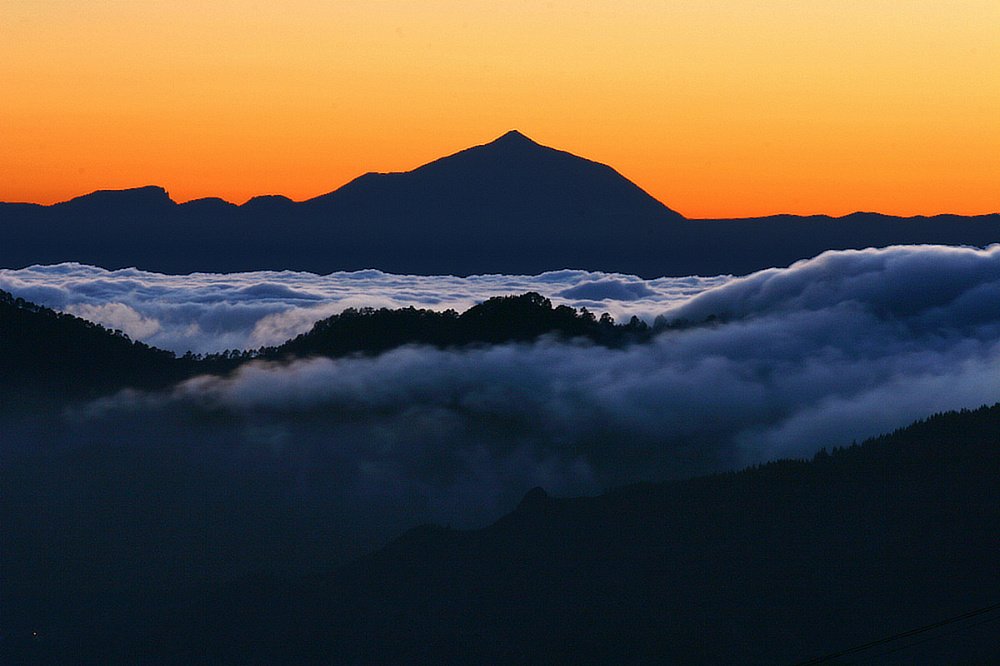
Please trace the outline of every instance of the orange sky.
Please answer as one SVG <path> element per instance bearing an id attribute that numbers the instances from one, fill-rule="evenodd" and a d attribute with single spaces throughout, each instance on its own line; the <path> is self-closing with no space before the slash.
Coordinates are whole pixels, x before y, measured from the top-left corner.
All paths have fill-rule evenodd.
<path id="1" fill-rule="evenodd" d="M 575 0 L 382 0 L 195 1 L 191 0 L 0 0 L 0 200 L 54 202 L 97 189 L 160 184 L 178 201 L 215 195 L 240 203 L 255 194 L 280 193 L 299 200 L 332 190 L 365 171 L 404 170 L 517 128 L 540 142 L 610 164 L 671 207 L 691 217 L 876 210 L 894 214 L 1000 212 L 1000 3 L 995 0 Z"/>

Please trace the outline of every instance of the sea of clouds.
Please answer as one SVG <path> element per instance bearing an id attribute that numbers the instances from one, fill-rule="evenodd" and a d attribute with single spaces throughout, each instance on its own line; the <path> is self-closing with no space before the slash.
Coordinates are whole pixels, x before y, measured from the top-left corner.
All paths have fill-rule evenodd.
<path id="1" fill-rule="evenodd" d="M 168 394 L 145 396 L 136 404 L 200 405 L 241 414 L 299 414 L 313 412 L 370 420 L 395 440 L 451 440 L 434 434 L 443 423 L 459 423 L 463 432 L 482 423 L 499 424 L 503 448 L 515 440 L 601 485 L 629 480 L 638 475 L 674 476 L 788 456 L 809 455 L 816 450 L 889 430 L 940 410 L 1000 401 L 1000 245 L 984 249 L 926 246 L 830 252 L 783 269 L 771 269 L 736 279 L 726 278 L 685 298 L 673 293 L 660 299 L 658 313 L 668 321 L 712 322 L 665 332 L 649 343 L 620 349 L 552 341 L 461 350 L 405 347 L 374 358 L 312 359 L 285 364 L 253 363 L 229 377 L 202 377 L 183 383 Z M 382 429 L 391 419 L 403 416 L 403 432 Z M 450 455 L 450 442 L 430 457 Z M 434 432 L 420 434 L 424 423 Z"/>
<path id="2" fill-rule="evenodd" d="M 186 275 L 167 275 L 134 269 L 110 270 L 74 263 L 0 270 L 0 288 L 36 303 L 88 319 L 152 345 L 180 353 L 191 351 L 202 353 L 276 345 L 310 329 L 314 322 L 350 307 L 416 307 L 442 310 L 450 308 L 462 311 L 493 296 L 536 291 L 558 303 L 610 314 L 623 321 L 635 315 L 649 322 L 671 304 L 728 281 L 730 276 L 641 279 L 634 276 L 572 270 L 553 271 L 534 276 L 483 275 L 466 277 L 395 275 L 372 270 L 317 275 L 312 273 L 267 271 L 225 274 L 197 273 Z"/>
<path id="3" fill-rule="evenodd" d="M 19 296 L 94 319 L 144 341 L 174 349 L 206 350 L 277 343 L 309 327 L 315 319 L 350 306 L 465 308 L 492 295 L 538 291 L 559 301 L 617 315 L 690 322 L 694 326 L 666 331 L 649 343 L 622 349 L 553 341 L 462 350 L 405 347 L 374 358 L 312 359 L 286 364 L 253 363 L 231 376 L 195 378 L 164 394 L 116 397 L 111 402 L 131 409 L 206 408 L 283 423 L 305 413 L 366 423 L 368 442 L 385 436 L 402 447 L 441 446 L 431 457 L 451 455 L 451 437 L 434 433 L 449 423 L 471 440 L 530 449 L 549 462 L 528 469 L 573 469 L 567 492 L 627 481 L 644 471 L 647 476 L 676 476 L 810 452 L 888 430 L 942 409 L 977 406 L 1000 398 L 1000 245 L 983 248 L 912 246 L 826 252 L 810 260 L 741 277 L 641 278 L 568 270 L 533 276 L 398 276 L 372 271 L 325 275 L 271 272 L 170 276 L 133 270 L 110 271 L 74 264 L 0 271 L 0 287 Z M 497 432 L 468 437 L 484 424 Z"/>
<path id="4" fill-rule="evenodd" d="M 262 527 L 254 516 L 280 512 L 279 524 L 313 532 L 323 551 L 312 562 L 369 547 L 424 520 L 465 526 L 480 525 L 510 509 L 527 489 L 539 485 L 561 496 L 591 493 L 626 482 L 684 477 L 789 456 L 810 456 L 823 447 L 849 444 L 940 411 L 1000 402 L 1000 247 L 899 246 L 881 249 L 828 252 L 810 260 L 737 278 L 650 281 L 580 272 L 563 272 L 534 277 L 410 278 L 370 272 L 321 277 L 292 274 L 164 277 L 130 271 L 111 273 L 73 265 L 5 272 L 3 288 L 56 306 L 68 294 L 88 294 L 76 307 L 122 302 L 163 328 L 182 330 L 182 311 L 204 332 L 215 319 L 246 337 L 268 316 L 292 313 L 306 321 L 322 306 L 418 304 L 460 308 L 488 295 L 534 289 L 563 300 L 582 286 L 595 309 L 688 321 L 688 326 L 667 330 L 650 342 L 621 349 L 552 340 L 455 350 L 408 346 L 371 358 L 305 359 L 287 363 L 253 362 L 229 376 L 199 376 L 159 393 L 125 392 L 70 409 L 60 420 L 28 425 L 19 437 L 36 456 L 55 447 L 88 451 L 127 479 L 171 473 L 170 479 L 142 480 L 142 488 L 177 487 L 178 468 L 212 476 L 212 498 L 195 511 L 183 502 L 156 515 L 209 516 L 213 506 L 231 506 L 218 524 L 257 547 L 273 546 L 274 562 L 287 557 L 289 531 Z M 594 298 L 627 289 L 633 300 Z M 58 466 L 64 458 L 46 452 L 43 464 Z M 60 497 L 59 506 L 75 506 L 80 497 Z M 29 487 L 46 474 L 32 466 Z M 31 280 L 32 272 L 66 277 Z M 248 312 L 241 327 L 233 324 L 242 308 Z M 157 293 L 169 304 L 156 311 Z M 351 279 L 365 287 L 351 292 Z"/>

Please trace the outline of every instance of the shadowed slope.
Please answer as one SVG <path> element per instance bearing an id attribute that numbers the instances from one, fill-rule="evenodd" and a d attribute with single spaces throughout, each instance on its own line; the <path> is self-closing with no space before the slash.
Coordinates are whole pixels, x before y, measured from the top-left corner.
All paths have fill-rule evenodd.
<path id="1" fill-rule="evenodd" d="M 61 397 L 89 397 L 128 386 L 150 388 L 183 378 L 184 366 L 173 354 L 131 340 L 119 331 L 113 332 L 85 320 L 38 306 L 0 290 L 0 395 L 8 401 L 32 399 L 52 400 Z"/>
<path id="2" fill-rule="evenodd" d="M 674 483 L 631 486 L 594 498 L 554 499 L 535 488 L 515 511 L 488 528 L 467 532 L 431 526 L 415 529 L 382 550 L 330 576 L 289 583 L 255 577 L 194 603 L 182 622 L 167 625 L 147 647 L 150 653 L 178 657 L 212 654 L 213 659 L 239 661 L 252 655 L 323 661 L 335 656 L 360 663 L 440 662 L 563 663 L 608 663 L 622 658 L 673 663 L 788 663 L 900 632 L 996 602 L 1000 591 L 1000 559 L 994 538 L 1000 528 L 1000 454 L 995 435 L 1000 426 L 1000 406 L 938 416 L 859 446 L 819 453 L 812 462 L 781 461 L 743 472 Z M 1000 642 L 992 631 L 969 627 L 957 637 L 901 654 L 920 663 L 975 661 L 1000 656 Z"/>
<path id="3" fill-rule="evenodd" d="M 349 310 L 317 322 L 310 331 L 273 348 L 264 349 L 261 357 L 269 359 L 316 356 L 336 357 L 356 353 L 373 355 L 404 345 L 429 345 L 442 348 L 532 341 L 546 335 L 568 340 L 576 338 L 611 347 L 617 347 L 650 340 L 654 331 L 635 316 L 628 323 L 617 324 L 609 317 L 596 318 L 590 312 L 579 312 L 566 305 L 553 308 L 551 301 L 534 292 L 516 296 L 494 297 L 460 314 L 451 310 L 440 312 L 414 308 Z"/>
<path id="4" fill-rule="evenodd" d="M 159 388 L 197 374 L 224 374 L 251 360 L 282 360 L 318 356 L 334 358 L 355 354 L 376 355 L 404 345 L 428 345 L 442 348 L 532 341 L 546 335 L 568 340 L 577 338 L 613 348 L 650 340 L 654 330 L 636 318 L 623 324 L 566 306 L 553 307 L 551 301 L 534 292 L 488 299 L 460 314 L 451 310 L 440 312 L 412 308 L 348 310 L 317 322 L 310 331 L 278 346 L 254 351 L 231 351 L 202 357 L 188 354 L 183 357 L 133 341 L 119 331 L 111 331 L 89 321 L 39 306 L 0 290 L 0 396 L 31 397 L 53 403 L 63 398 L 86 398 L 126 388 Z"/>

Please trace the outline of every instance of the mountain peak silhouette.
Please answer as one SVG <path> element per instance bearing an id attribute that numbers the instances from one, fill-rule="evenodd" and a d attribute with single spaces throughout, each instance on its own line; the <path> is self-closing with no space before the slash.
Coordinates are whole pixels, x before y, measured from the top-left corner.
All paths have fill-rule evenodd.
<path id="1" fill-rule="evenodd" d="M 657 226 L 684 219 L 610 167 L 536 142 L 517 130 L 511 130 L 490 142 L 465 149 L 406 172 L 365 174 L 339 189 L 306 202 L 311 207 L 325 209 L 332 218 L 355 220 L 395 220 L 388 231 L 395 235 L 420 231 L 442 237 L 466 236 L 473 229 L 538 236 L 553 233 L 566 243 L 582 233 L 618 234 L 617 225 L 628 219 L 633 229 Z"/>
<path id="2" fill-rule="evenodd" d="M 53 205 L 0 203 L 0 227 L 5 235 L 0 247 L 0 266 L 13 267 L 74 261 L 112 268 L 135 267 L 173 273 L 286 269 L 323 273 L 374 268 L 395 273 L 472 275 L 485 273 L 532 274 L 571 267 L 644 276 L 739 273 L 788 264 L 828 250 L 915 243 L 986 245 L 1000 238 L 1000 214 L 967 218 L 950 215 L 904 219 L 860 212 L 842 218 L 781 216 L 740 220 L 686 220 L 611 167 L 537 142 L 515 128 L 486 142 L 440 158 L 406 172 L 365 174 L 329 193 L 299 203 L 278 195 L 255 197 L 240 206 L 212 198 L 177 204 L 162 187 L 149 186 L 117 191 L 102 190 Z"/>
<path id="3" fill-rule="evenodd" d="M 140 187 L 117 190 L 98 190 L 55 205 L 62 206 L 97 208 L 110 206 L 115 207 L 160 207 L 176 205 L 164 187 L 150 185 Z"/>
<path id="4" fill-rule="evenodd" d="M 488 144 L 513 145 L 521 144 L 522 145 L 526 145 L 541 146 L 537 142 L 516 129 L 512 129 Z"/>
<path id="5" fill-rule="evenodd" d="M 262 195 L 254 196 L 240 207 L 246 209 L 273 211 L 280 211 L 294 206 L 294 202 L 289 198 L 283 195 Z"/>

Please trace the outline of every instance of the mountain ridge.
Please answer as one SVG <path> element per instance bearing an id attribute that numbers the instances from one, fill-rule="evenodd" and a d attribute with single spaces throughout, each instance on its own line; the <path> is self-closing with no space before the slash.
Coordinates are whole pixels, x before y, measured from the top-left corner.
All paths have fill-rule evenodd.
<path id="1" fill-rule="evenodd" d="M 272 193 L 254 195 L 242 203 L 237 203 L 220 196 L 204 196 L 181 201 L 172 198 L 167 188 L 159 185 L 147 185 L 131 187 L 101 189 L 74 196 L 69 199 L 48 204 L 24 201 L 0 201 L 0 206 L 45 209 L 89 198 L 95 195 L 126 195 L 134 192 L 155 190 L 164 192 L 171 203 L 177 206 L 216 204 L 234 208 L 242 208 L 252 201 L 264 199 L 280 199 L 296 204 L 304 204 L 332 194 L 360 180 L 376 176 L 390 176 L 407 174 L 422 167 L 409 171 L 371 171 L 363 173 L 331 191 L 303 199 L 293 199 L 284 194 Z M 946 212 L 925 214 L 899 215 L 872 210 L 859 210 L 837 215 L 822 213 L 775 213 L 735 217 L 683 217 L 688 222 L 730 222 L 782 220 L 786 219 L 804 221 L 816 220 L 831 221 L 866 220 L 878 218 L 892 220 L 913 221 L 954 219 L 959 220 L 981 220 L 988 221 L 1000 218 L 1000 212 L 964 214 Z"/>
<path id="2" fill-rule="evenodd" d="M 152 185 L 124 190 L 101 190 L 52 205 L 0 203 L 0 266 L 11 267 L 76 261 L 112 269 L 132 266 L 164 273 L 225 272 L 266 269 L 320 272 L 374 268 L 399 274 L 532 274 L 569 268 L 634 274 L 646 278 L 689 275 L 742 274 L 814 256 L 825 250 L 919 243 L 982 245 L 1000 241 L 1000 214 L 969 217 L 945 215 L 904 218 L 859 212 L 840 217 L 783 215 L 734 219 L 687 219 L 621 175 L 613 167 L 537 143 L 515 129 L 492 141 L 439 158 L 410 171 L 363 174 L 331 192 L 298 202 L 278 194 L 260 195 L 238 205 L 214 197 L 176 203 L 164 188 Z"/>
<path id="3" fill-rule="evenodd" d="M 609 317 L 596 318 L 591 312 L 556 305 L 536 292 L 494 297 L 472 306 L 462 313 L 412 308 L 351 308 L 315 322 L 310 330 L 275 346 L 251 350 L 232 350 L 203 356 L 190 353 L 180 355 L 142 343 L 83 318 L 43 307 L 0 289 L 0 397 L 4 398 L 89 399 L 125 389 L 159 389 L 199 374 L 224 375 L 253 360 L 280 362 L 316 357 L 337 358 L 356 355 L 375 356 L 410 344 L 455 349 L 487 344 L 526 343 L 545 337 L 566 340 L 585 340 L 594 345 L 617 348 L 648 342 L 657 331 L 634 317 L 628 322 L 616 323 Z M 88 376 L 86 383 L 73 381 L 77 376 Z"/>
<path id="4" fill-rule="evenodd" d="M 354 662 L 517 663 L 531 662 L 604 663 L 626 652 L 639 660 L 685 663 L 791 663 L 922 626 L 996 601 L 989 594 L 1000 582 L 991 536 L 1000 524 L 995 479 L 1000 463 L 994 435 L 1000 420 L 1000 404 L 974 410 L 940 413 L 862 443 L 817 453 L 812 460 L 780 460 L 738 471 L 683 480 L 623 486 L 594 497 L 552 498 L 540 487 L 528 491 L 517 508 L 486 527 L 465 531 L 429 524 L 409 529 L 384 547 L 326 574 L 291 580 L 261 574 L 226 584 L 188 602 L 139 642 L 141 653 L 163 659 L 210 653 L 219 661 L 287 655 L 321 663 L 337 655 L 350 655 Z M 943 640 L 949 633 L 930 634 L 908 663 L 977 662 L 1000 651 L 995 635 L 966 624 L 955 639 Z"/>
<path id="5" fill-rule="evenodd" d="M 317 202 L 357 183 L 379 176 L 391 176 L 411 174 L 432 168 L 440 163 L 484 149 L 515 147 L 537 149 L 577 159 L 609 170 L 620 175 L 613 167 L 566 151 L 541 144 L 515 128 L 490 141 L 465 148 L 404 171 L 368 171 L 327 192 L 301 199 L 295 199 L 276 192 L 255 194 L 241 204 L 218 196 L 205 196 L 182 201 L 173 199 L 165 187 L 153 184 L 121 188 L 103 188 L 49 204 L 23 201 L 0 202 L 0 205 L 23 205 L 49 208 L 69 203 L 113 195 L 130 196 L 141 193 L 164 198 L 178 206 L 207 201 L 224 203 L 240 208 L 254 201 L 264 199 L 282 200 L 297 204 Z M 709 221 L 768 220 L 780 218 L 842 220 L 860 217 L 869 218 L 875 217 L 904 220 L 917 220 L 941 218 L 981 218 L 1000 217 L 1000 212 L 972 214 L 962 214 L 945 212 L 929 214 L 897 215 L 874 210 L 859 210 L 837 215 L 822 213 L 777 213 L 736 217 L 681 217 L 693 221 Z M 670 210 L 665 203 L 646 193 L 651 198 Z"/>

